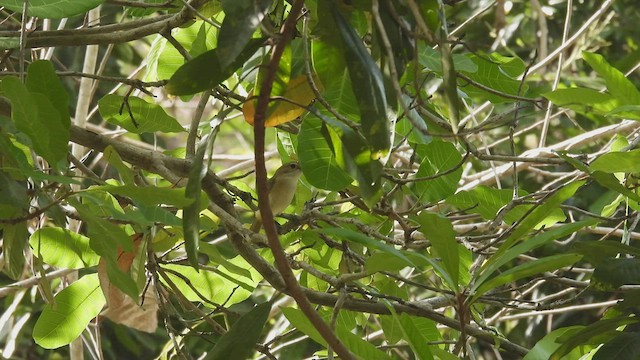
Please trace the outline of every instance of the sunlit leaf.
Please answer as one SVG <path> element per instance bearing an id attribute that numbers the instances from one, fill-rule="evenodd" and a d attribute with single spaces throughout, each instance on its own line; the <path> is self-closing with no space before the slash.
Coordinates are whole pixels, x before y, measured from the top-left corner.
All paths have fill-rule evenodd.
<path id="1" fill-rule="evenodd" d="M 104 0 L 61 0 L 57 1 L 45 0 L 29 0 L 28 13 L 31 16 L 45 18 L 59 19 L 69 17 L 76 15 L 82 14 L 98 6 L 104 2 Z M 3 6 L 11 10 L 21 13 L 23 9 L 24 1 L 22 0 L 0 0 L 0 6 Z"/>
<path id="2" fill-rule="evenodd" d="M 127 98 L 113 94 L 109 94 L 99 100 L 99 106 L 100 114 L 109 122 L 115 125 L 120 126 L 133 133 L 140 133 L 160 131 L 163 132 L 183 132 L 184 128 L 159 105 L 145 101 L 142 98 L 131 96 Z"/>
<path id="3" fill-rule="evenodd" d="M 104 297 L 100 289 L 97 274 L 86 275 L 63 290 L 55 296 L 55 303 L 46 305 L 35 325 L 33 331 L 33 337 L 36 343 L 46 349 L 54 349 L 69 344 L 79 336 L 93 318 L 98 315 L 105 303 Z"/>
<path id="4" fill-rule="evenodd" d="M 174 73 L 166 87 L 167 92 L 174 95 L 189 95 L 213 88 L 221 83 L 228 78 L 250 58 L 264 43 L 264 39 L 252 39 L 234 61 L 227 66 L 222 67 L 217 53 L 217 49 L 210 50 L 200 55 L 183 65 Z"/>

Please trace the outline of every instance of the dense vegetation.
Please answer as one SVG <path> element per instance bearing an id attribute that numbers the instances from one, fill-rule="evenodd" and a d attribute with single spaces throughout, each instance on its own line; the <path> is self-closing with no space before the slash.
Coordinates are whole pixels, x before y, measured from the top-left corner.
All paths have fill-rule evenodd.
<path id="1" fill-rule="evenodd" d="M 634 1 L 344 0 L 63 0 L 0 0 L 0 227 L 2 254 L 0 258 L 0 342 L 3 356 L 19 359 L 148 358 L 271 359 L 331 358 L 392 359 L 637 359 L 640 355 L 638 316 L 640 275 L 638 195 L 640 95 L 638 84 L 640 13 Z M 283 214 L 268 215 L 267 178 L 282 162 L 299 161 L 303 174 L 293 202 Z M 265 228 L 258 233 L 248 230 L 259 207 Z"/>

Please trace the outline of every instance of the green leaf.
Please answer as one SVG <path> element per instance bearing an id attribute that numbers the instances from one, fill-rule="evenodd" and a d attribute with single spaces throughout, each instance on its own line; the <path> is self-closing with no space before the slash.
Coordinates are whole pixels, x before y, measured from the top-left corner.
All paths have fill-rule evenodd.
<path id="1" fill-rule="evenodd" d="M 629 173 L 640 173 L 640 149 L 634 149 L 634 150 L 622 152 L 611 152 L 604 154 L 593 161 L 589 167 L 595 171 L 600 171 L 608 173 L 614 173 L 618 172 Z"/>
<path id="2" fill-rule="evenodd" d="M 29 242 L 35 255 L 39 257 L 46 263 L 55 267 L 77 269 L 85 267 L 91 267 L 97 265 L 100 257 L 89 247 L 90 239 L 80 234 L 72 232 L 66 229 L 58 227 L 47 227 L 36 230 L 30 237 Z"/>
<path id="3" fill-rule="evenodd" d="M 219 271 L 214 272 L 210 271 L 196 271 L 193 267 L 178 265 L 164 265 L 165 268 L 170 269 L 183 275 L 183 277 L 177 276 L 171 272 L 166 273 L 174 284 L 179 288 L 181 292 L 188 300 L 202 302 L 204 301 L 199 294 L 203 296 L 208 300 L 220 304 L 225 303 L 229 305 L 241 302 L 250 297 L 252 292 L 257 285 L 257 282 L 245 277 L 241 278 Z M 189 283 L 188 285 L 184 279 L 188 279 Z M 197 292 L 191 288 L 196 288 Z"/>
<path id="4" fill-rule="evenodd" d="M 619 254 L 632 255 L 640 259 L 640 249 L 615 241 L 603 240 L 605 241 L 581 241 L 573 243 L 573 249 L 577 252 L 584 255 L 588 261 L 597 267 L 613 258 L 618 256 Z"/>
<path id="5" fill-rule="evenodd" d="M 283 308 L 281 310 L 283 314 L 291 324 L 295 328 L 299 331 L 310 337 L 314 341 L 322 346 L 327 347 L 328 345 L 324 339 L 312 324 L 306 317 L 301 310 L 289 307 Z"/>
<path id="6" fill-rule="evenodd" d="M 640 105 L 640 93 L 634 84 L 630 80 L 626 78 L 624 74 L 609 64 L 601 55 L 584 51 L 582 54 L 583 58 L 606 82 L 608 92 L 623 103 L 621 105 Z"/>
<path id="7" fill-rule="evenodd" d="M 616 289 L 623 285 L 635 285 L 640 284 L 640 259 L 630 258 L 609 258 L 597 266 L 594 271 L 592 277 L 591 282 L 599 288 L 612 289 Z"/>
<path id="8" fill-rule="evenodd" d="M 544 200 L 544 203 L 535 209 L 521 222 L 492 256 L 492 258 L 498 258 L 510 248 L 511 248 L 513 244 L 521 240 L 526 234 L 551 213 L 557 209 L 563 202 L 572 197 L 577 190 L 586 182 L 584 181 L 575 181 L 560 189 L 548 198 Z"/>
<path id="9" fill-rule="evenodd" d="M 362 359 L 383 360 L 390 360 L 390 357 L 370 343 L 364 340 L 359 336 L 350 332 L 349 329 L 339 326 L 336 332 L 339 338 L 350 351 Z M 283 308 L 282 312 L 293 327 L 305 334 L 322 346 L 327 347 L 327 344 L 322 336 L 318 332 L 305 315 L 300 310 L 292 308 Z"/>
<path id="10" fill-rule="evenodd" d="M 596 354 L 591 358 L 594 360 L 608 360 L 612 359 L 621 360 L 635 360 L 640 358 L 640 333 L 636 332 L 627 332 L 619 335 L 603 344 L 601 348 L 597 350 Z"/>
<path id="11" fill-rule="evenodd" d="M 613 337 L 618 333 L 616 329 L 622 326 L 630 324 L 637 323 L 639 319 L 636 317 L 618 317 L 616 318 L 600 320 L 585 327 L 577 331 L 571 331 L 555 340 L 563 344 L 560 347 L 554 351 L 548 359 L 553 360 L 559 360 L 573 349 L 579 345 L 592 343 L 593 339 L 596 338 L 601 341 Z"/>
<path id="12" fill-rule="evenodd" d="M 420 49 L 418 60 L 421 65 L 428 69 L 437 73 L 442 73 L 442 65 L 440 53 L 430 47 L 426 46 Z M 478 71 L 478 67 L 467 55 L 459 54 L 453 54 L 454 68 L 458 71 L 462 71 L 470 73 L 474 73 Z"/>
<path id="13" fill-rule="evenodd" d="M 3 231 L 3 254 L 5 263 L 2 270 L 11 278 L 15 280 L 19 280 L 25 269 L 25 256 L 24 251 L 27 246 L 29 234 L 26 221 L 15 224 L 5 224 L 1 227 Z"/>
<path id="14" fill-rule="evenodd" d="M 25 215 L 28 211 L 30 200 L 30 198 L 27 192 L 27 186 L 26 182 L 19 182 L 14 179 L 6 172 L 7 168 L 0 169 L 0 205 L 7 205 L 15 209 L 14 214 L 7 214 L 6 217 L 19 217 Z"/>
<path id="15" fill-rule="evenodd" d="M 427 344 L 428 340 L 424 337 L 422 333 L 414 323 L 412 317 L 405 313 L 403 313 L 398 316 L 394 313 L 396 320 L 400 323 L 404 338 L 409 344 L 417 359 L 432 359 L 434 358 Z"/>
<path id="16" fill-rule="evenodd" d="M 583 114 L 594 111 L 602 115 L 609 113 L 620 106 L 620 100 L 609 94 L 600 92 L 596 90 L 585 88 L 579 88 L 574 88 L 558 89 L 551 92 L 544 93 L 543 96 L 553 103 L 558 106 L 567 108 Z"/>
<path id="17" fill-rule="evenodd" d="M 369 237 L 362 233 L 343 228 L 322 228 L 317 230 L 325 234 L 336 237 L 366 246 L 368 248 L 381 251 L 405 261 L 407 265 L 415 266 L 415 264 L 406 256 L 400 251 L 391 246 L 384 243 L 379 240 L 376 240 Z"/>
<path id="18" fill-rule="evenodd" d="M 525 240 L 519 244 L 511 248 L 497 256 L 491 256 L 486 262 L 479 276 L 475 281 L 475 289 L 481 285 L 504 264 L 515 259 L 519 256 L 550 242 L 573 234 L 583 228 L 596 224 L 598 220 L 587 220 L 583 221 L 562 225 L 543 232 L 529 239 Z"/>
<path id="19" fill-rule="evenodd" d="M 98 6 L 104 2 L 104 0 L 29 0 L 28 15 L 31 16 L 43 18 L 60 19 L 82 14 Z M 15 12 L 22 13 L 24 2 L 24 0 L 0 0 L 0 6 L 3 6 Z"/>
<path id="20" fill-rule="evenodd" d="M 327 142 L 332 144 L 337 163 L 351 175 L 354 179 L 358 181 L 359 190 L 366 203 L 371 206 L 376 203 L 379 198 L 382 194 L 380 181 L 382 172 L 382 164 L 371 156 L 371 150 L 363 138 L 349 127 L 329 117 L 316 113 L 315 115 L 321 118 L 325 124 L 329 125 L 323 133 Z"/>
<path id="21" fill-rule="evenodd" d="M 392 358 L 368 341 L 364 340 L 361 336 L 353 333 L 348 329 L 341 327 L 339 327 L 336 332 L 339 338 L 349 350 L 359 358 L 361 359 L 374 360 L 392 360 Z"/>
<path id="22" fill-rule="evenodd" d="M 250 58 L 264 43 L 264 39 L 252 39 L 234 61 L 228 66 L 222 68 L 216 48 L 200 55 L 183 65 L 174 73 L 166 87 L 167 92 L 174 95 L 189 95 L 213 88 L 221 83 L 228 78 Z"/>
<path id="23" fill-rule="evenodd" d="M 56 109 L 59 116 L 60 123 L 65 131 L 66 136 L 61 141 L 68 142 L 69 137 L 68 132 L 70 127 L 69 102 L 68 94 L 66 90 L 55 71 L 53 64 L 49 61 L 39 60 L 29 64 L 26 80 L 26 85 L 31 93 L 39 93 L 45 96 Z M 56 120 L 55 118 L 48 121 Z"/>
<path id="24" fill-rule="evenodd" d="M 83 277 L 66 288 L 56 295 L 54 304 L 47 304 L 34 326 L 33 337 L 36 343 L 46 349 L 54 349 L 69 344 L 79 336 L 93 318 L 97 316 L 105 304 L 104 296 L 100 288 L 97 274 L 90 274 Z"/>
<path id="25" fill-rule="evenodd" d="M 250 358 L 253 353 L 268 318 L 272 303 L 267 302 L 259 304 L 247 313 L 240 317 L 232 326 L 218 341 L 205 358 L 209 360 L 244 359 Z"/>
<path id="26" fill-rule="evenodd" d="M 331 6 L 331 13 L 341 38 L 347 67 L 349 72 L 352 87 L 360 110 L 362 129 L 371 149 L 372 147 L 371 157 L 376 160 L 382 158 L 388 153 L 390 146 L 390 136 L 387 115 L 387 103 L 381 71 L 363 44 L 359 36 L 351 26 L 342 16 L 338 10 L 337 6 Z"/>
<path id="27" fill-rule="evenodd" d="M 167 114 L 161 106 L 133 96 L 125 97 L 113 94 L 110 94 L 105 96 L 98 101 L 100 113 L 105 120 L 114 125 L 120 126 L 129 131 L 138 134 L 148 132 L 184 132 L 184 128 L 178 123 L 176 119 Z"/>
<path id="28" fill-rule="evenodd" d="M 69 134 L 63 123 L 57 110 L 47 97 L 41 93 L 32 93 L 15 77 L 10 76 L 4 78 L 0 86 L 3 95 L 7 97 L 11 103 L 12 118 L 17 128 L 29 137 L 34 150 L 52 164 L 56 164 L 60 160 L 66 157 Z"/>
<path id="29" fill-rule="evenodd" d="M 417 216 L 417 220 L 420 225 L 420 230 L 430 242 L 435 255 L 441 259 L 450 276 L 454 283 L 450 285 L 454 291 L 457 287 L 459 279 L 459 262 L 458 245 L 456 239 L 456 234 L 450 220 L 439 214 L 423 211 Z"/>
<path id="30" fill-rule="evenodd" d="M 542 273 L 548 271 L 556 270 L 565 266 L 570 266 L 582 258 L 580 254 L 565 254 L 549 256 L 519 265 L 499 274 L 499 276 L 493 278 L 483 283 L 476 288 L 475 292 L 470 301 L 472 303 L 488 291 L 508 283 L 530 276 Z"/>
<path id="31" fill-rule="evenodd" d="M 262 0 L 258 1 L 242 0 L 222 0 L 222 6 L 225 13 L 225 17 L 223 21 L 219 32 L 217 50 L 219 60 L 221 68 L 225 68 L 233 62 L 246 46 L 253 34 L 264 18 L 272 0 Z"/>
<path id="32" fill-rule="evenodd" d="M 621 184 L 619 179 L 615 177 L 615 175 L 611 173 L 607 173 L 599 171 L 595 171 L 589 175 L 594 179 L 601 185 L 612 190 L 630 198 L 640 203 L 640 196 L 633 191 Z"/>
<path id="33" fill-rule="evenodd" d="M 557 340 L 562 336 L 568 336 L 584 328 L 583 326 L 568 326 L 570 327 L 565 327 L 554 330 L 547 334 L 540 340 L 535 345 L 522 360 L 548 360 L 553 352 L 557 350 L 562 345 Z"/>
<path id="34" fill-rule="evenodd" d="M 118 195 L 127 197 L 133 200 L 149 206 L 162 204 L 171 205 L 178 207 L 183 207 L 189 205 L 194 202 L 194 198 L 187 198 L 185 195 L 185 189 L 179 188 L 164 188 L 151 186 L 145 187 L 141 187 L 134 185 L 124 185 L 122 186 L 106 185 L 96 186 L 90 188 L 89 191 L 106 191 L 114 195 Z"/>
<path id="35" fill-rule="evenodd" d="M 416 174 L 416 177 L 431 177 L 437 175 L 441 175 L 428 180 L 420 181 L 415 181 L 413 188 L 422 201 L 431 202 L 435 202 L 446 198 L 454 194 L 458 187 L 458 183 L 462 174 L 462 169 L 461 164 L 462 156 L 451 142 L 433 140 L 429 144 L 417 146 L 416 150 L 420 155 L 424 157 Z"/>
<path id="36" fill-rule="evenodd" d="M 304 173 L 305 177 L 310 184 L 318 188 L 326 190 L 337 191 L 342 190 L 348 186 L 352 181 L 348 174 L 338 166 L 335 156 L 331 148 L 322 134 L 322 131 L 327 131 L 326 127 L 322 121 L 315 117 L 307 117 L 303 122 L 298 137 L 298 144 L 297 151 L 300 163 Z"/>
<path id="37" fill-rule="evenodd" d="M 484 57 L 474 55 L 470 56 L 471 60 L 477 65 L 477 71 L 473 72 L 464 72 L 469 78 L 478 83 L 492 89 L 508 95 L 518 95 L 521 81 L 515 78 L 524 71 L 524 64 L 521 59 L 515 57 L 511 58 L 502 57 L 496 54 L 491 54 L 488 59 Z M 460 79 L 458 89 L 466 93 L 471 96 L 478 96 L 495 103 L 499 103 L 511 101 L 511 99 L 488 92 Z M 526 92 L 528 86 L 524 85 L 521 91 Z"/>

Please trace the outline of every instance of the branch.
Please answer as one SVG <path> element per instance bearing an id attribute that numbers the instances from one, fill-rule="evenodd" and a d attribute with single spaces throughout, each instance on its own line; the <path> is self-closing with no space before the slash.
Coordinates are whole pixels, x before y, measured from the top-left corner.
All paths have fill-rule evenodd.
<path id="1" fill-rule="evenodd" d="M 114 24 L 81 29 L 67 30 L 43 31 L 36 31 L 29 34 L 24 45 L 25 48 L 30 48 L 64 46 L 80 46 L 96 44 L 109 44 L 122 43 L 137 40 L 146 36 L 169 30 L 180 26 L 193 19 L 194 12 L 191 8 L 199 8 L 208 1 L 206 0 L 192 0 L 188 3 L 191 7 L 186 6 L 179 12 L 175 14 L 162 15 L 131 22 L 119 24 Z M 21 31 L 0 31 L 0 37 L 16 38 L 20 37 Z"/>
<path id="2" fill-rule="evenodd" d="M 304 0 L 296 0 L 293 4 L 288 16 L 284 24 L 266 69 L 266 75 L 261 85 L 254 117 L 254 129 L 256 172 L 256 181 L 260 211 L 269 246 L 272 250 L 278 270 L 282 276 L 287 287 L 286 292 L 294 298 L 300 309 L 311 322 L 332 349 L 344 360 L 354 359 L 352 353 L 347 349 L 315 310 L 297 281 L 278 238 L 277 232 L 268 199 L 267 177 L 264 154 L 265 148 L 265 120 L 270 96 L 280 61 L 285 48 L 295 29 L 296 22 L 304 4 Z"/>

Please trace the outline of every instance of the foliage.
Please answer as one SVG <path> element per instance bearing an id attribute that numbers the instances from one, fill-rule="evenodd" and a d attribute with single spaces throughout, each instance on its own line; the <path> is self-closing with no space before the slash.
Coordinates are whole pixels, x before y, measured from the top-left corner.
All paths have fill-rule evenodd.
<path id="1" fill-rule="evenodd" d="M 464 1 L 220 0 L 63 1 L 59 2 L 2 0 L 0 99 L 0 295 L 2 356 L 20 358 L 78 358 L 78 349 L 90 358 L 271 358 L 350 357 L 332 339 L 342 344 L 355 359 L 517 359 L 635 359 L 640 355 L 638 317 L 640 270 L 638 212 L 640 89 L 635 71 L 640 61 L 637 26 L 622 26 L 638 11 L 631 1 L 585 1 L 567 10 L 566 3 Z M 297 159 L 304 174 L 290 208 L 275 217 L 285 257 L 264 234 L 249 230 L 257 205 L 252 169 L 262 167 L 259 124 L 266 124 L 267 168 Z"/>

